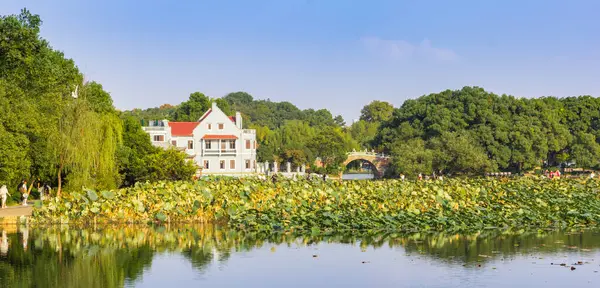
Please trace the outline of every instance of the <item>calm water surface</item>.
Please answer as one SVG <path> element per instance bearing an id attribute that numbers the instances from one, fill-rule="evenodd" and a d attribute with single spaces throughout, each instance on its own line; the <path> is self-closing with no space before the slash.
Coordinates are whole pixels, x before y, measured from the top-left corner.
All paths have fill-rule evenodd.
<path id="1" fill-rule="evenodd" d="M 374 179 L 374 174 L 370 173 L 366 174 L 343 174 L 342 177 L 343 180 L 363 180 Z"/>
<path id="2" fill-rule="evenodd" d="M 600 287 L 600 233 L 593 231 L 510 233 L 492 232 L 466 235 L 444 234 L 377 234 L 320 236 L 316 235 L 264 235 L 244 233 L 215 226 L 99 226 L 82 229 L 65 226 L 41 227 L 35 228 L 25 224 L 0 226 L 0 287 L 341 287 Z"/>

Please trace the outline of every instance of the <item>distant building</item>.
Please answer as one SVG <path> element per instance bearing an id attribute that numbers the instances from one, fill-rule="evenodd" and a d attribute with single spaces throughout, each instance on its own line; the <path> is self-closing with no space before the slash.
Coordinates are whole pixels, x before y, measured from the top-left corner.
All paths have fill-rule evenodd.
<path id="1" fill-rule="evenodd" d="M 183 151 L 189 155 L 189 159 L 194 161 L 199 168 L 199 175 L 227 175 L 234 176 L 257 173 L 256 152 L 256 131 L 252 129 L 242 129 L 242 115 L 237 111 L 235 117 L 229 117 L 217 107 L 216 103 L 212 103 L 212 107 L 196 122 L 170 122 L 166 120 L 158 121 L 152 121 L 143 129 L 150 135 L 153 145 L 165 148 L 174 147 Z"/>

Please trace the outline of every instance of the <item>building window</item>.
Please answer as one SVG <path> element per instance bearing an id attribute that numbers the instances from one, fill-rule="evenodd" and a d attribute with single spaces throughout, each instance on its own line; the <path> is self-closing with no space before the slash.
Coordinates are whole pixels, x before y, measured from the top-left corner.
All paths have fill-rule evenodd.
<path id="1" fill-rule="evenodd" d="M 225 169 L 225 160 L 220 160 L 220 168 L 221 170 Z"/>
<path id="2" fill-rule="evenodd" d="M 253 143 L 253 149 L 256 149 L 256 140 L 254 140 Z"/>
<path id="3" fill-rule="evenodd" d="M 222 151 L 226 150 L 226 141 L 221 141 L 221 149 Z"/>
<path id="4" fill-rule="evenodd" d="M 193 140 L 188 140 L 188 149 L 193 149 Z"/>
<path id="5" fill-rule="evenodd" d="M 252 167 L 250 166 L 251 164 L 250 160 L 245 160 L 245 169 L 249 169 Z"/>
<path id="6" fill-rule="evenodd" d="M 254 160 L 252 161 L 253 165 L 253 169 L 256 169 L 256 161 Z"/>
<path id="7" fill-rule="evenodd" d="M 204 160 L 204 169 L 207 169 L 208 171 L 209 167 L 209 160 Z"/>
<path id="8" fill-rule="evenodd" d="M 221 130 L 225 129 L 224 128 L 224 124 L 223 123 L 219 123 L 218 125 L 218 129 Z"/>
<path id="9" fill-rule="evenodd" d="M 235 140 L 231 140 L 229 143 L 229 149 L 233 150 L 236 149 L 235 144 L 236 141 Z"/>
<path id="10" fill-rule="evenodd" d="M 153 137 L 153 141 L 158 142 L 163 142 L 164 140 L 164 135 L 154 135 Z"/>
<path id="11" fill-rule="evenodd" d="M 205 149 L 211 149 L 211 145 L 212 141 L 208 140 L 205 142 Z"/>
<path id="12" fill-rule="evenodd" d="M 230 169 L 233 169 L 231 170 L 235 169 L 235 160 L 230 160 Z"/>
<path id="13" fill-rule="evenodd" d="M 251 147 L 251 141 L 250 140 L 246 140 L 245 147 L 246 145 L 246 149 L 250 149 Z"/>
<path id="14" fill-rule="evenodd" d="M 176 140 L 172 140 L 171 142 L 172 146 L 177 146 L 177 141 Z"/>
<path id="15" fill-rule="evenodd" d="M 212 130 L 212 124 L 211 123 L 207 123 L 207 130 Z"/>

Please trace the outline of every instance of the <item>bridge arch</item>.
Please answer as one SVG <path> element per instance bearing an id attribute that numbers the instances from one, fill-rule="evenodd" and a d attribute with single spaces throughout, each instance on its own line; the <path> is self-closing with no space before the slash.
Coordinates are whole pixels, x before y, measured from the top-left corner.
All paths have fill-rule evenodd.
<path id="1" fill-rule="evenodd" d="M 384 176 L 385 171 L 389 165 L 390 157 L 382 154 L 378 154 L 373 152 L 364 152 L 351 152 L 347 153 L 347 158 L 342 164 L 346 167 L 350 163 L 357 160 L 361 160 L 367 162 L 371 164 L 375 170 L 374 172 L 375 178 L 380 178 Z"/>

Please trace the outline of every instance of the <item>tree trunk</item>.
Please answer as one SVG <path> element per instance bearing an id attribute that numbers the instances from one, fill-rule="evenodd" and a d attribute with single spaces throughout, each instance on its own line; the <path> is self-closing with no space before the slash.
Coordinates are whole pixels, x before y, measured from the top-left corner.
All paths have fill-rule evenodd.
<path id="1" fill-rule="evenodd" d="M 60 159 L 60 160 L 58 172 L 58 185 L 56 197 L 61 197 L 62 187 L 62 178 L 61 178 L 63 166 L 63 157 L 61 154 Z"/>
<path id="2" fill-rule="evenodd" d="M 27 193 L 29 195 L 31 191 L 35 181 L 34 179 L 36 178 L 34 177 L 33 176 L 31 181 L 30 179 L 30 183 Z"/>

